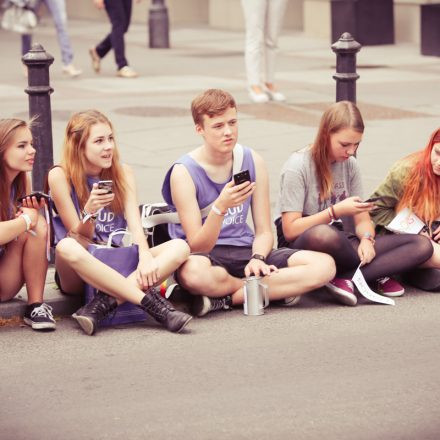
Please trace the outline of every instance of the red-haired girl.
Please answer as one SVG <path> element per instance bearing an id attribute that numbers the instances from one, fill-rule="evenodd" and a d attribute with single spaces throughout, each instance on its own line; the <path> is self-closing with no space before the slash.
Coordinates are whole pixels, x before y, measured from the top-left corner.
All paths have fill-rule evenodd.
<path id="1" fill-rule="evenodd" d="M 35 197 L 25 199 L 17 205 L 17 201 L 30 194 L 31 184 L 27 173 L 32 170 L 36 152 L 33 146 L 32 135 L 29 126 L 25 121 L 18 119 L 0 119 L 0 281 L 0 301 L 6 301 L 12 299 L 26 283 L 28 302 L 23 321 L 35 330 L 55 329 L 55 321 L 52 315 L 52 308 L 43 302 L 43 298 L 48 262 L 46 256 L 47 226 L 45 220 L 38 212 L 43 206 L 43 200 L 39 205 Z"/>
<path id="2" fill-rule="evenodd" d="M 394 165 L 385 179 L 374 192 L 372 197 L 380 197 L 377 207 L 372 213 L 372 219 L 376 225 L 379 233 L 384 232 L 384 227 L 390 223 L 397 213 L 403 209 L 408 208 L 427 225 L 427 231 L 422 233 L 431 238 L 434 250 L 431 258 L 420 267 L 440 269 L 440 247 L 439 243 L 440 237 L 440 129 L 436 129 L 431 135 L 425 148 L 402 159 Z M 434 271 L 429 271 L 429 281 L 427 271 L 415 272 L 411 279 L 419 287 L 429 290 L 438 288 L 440 284 L 440 274 L 435 275 Z"/>
<path id="3" fill-rule="evenodd" d="M 65 229 L 72 236 L 84 236 L 91 239 L 99 232 L 100 239 L 107 240 L 111 232 L 120 228 L 128 228 L 139 247 L 139 262 L 136 270 L 127 279 L 90 254 L 80 243 L 70 236 L 62 239 L 56 246 L 56 278 L 62 291 L 71 294 L 82 294 L 84 281 L 96 288 L 98 292 L 92 301 L 77 311 L 73 316 L 88 335 L 94 334 L 100 322 L 112 312 L 118 304 L 126 301 L 136 304 L 173 332 L 180 332 L 192 318 L 188 314 L 175 310 L 168 301 L 160 296 L 155 287 L 177 269 L 189 257 L 189 246 L 182 240 L 171 240 L 153 248 L 149 248 L 142 229 L 138 207 L 135 179 L 132 170 L 119 162 L 119 154 L 115 142 L 112 124 L 103 114 L 95 109 L 74 114 L 69 121 L 66 129 L 61 166 L 53 168 L 49 173 L 48 180 L 51 194 Z M 109 180 L 113 181 L 112 192 L 97 188 L 99 180 Z"/>
<path id="4" fill-rule="evenodd" d="M 374 283 L 374 289 L 388 296 L 401 296 L 404 292 L 403 287 L 389 276 L 420 265 L 432 256 L 432 247 L 426 237 L 411 235 L 387 236 L 375 237 L 375 230 L 368 213 L 374 208 L 374 203 L 364 202 L 362 198 L 362 189 L 360 171 L 354 156 L 361 141 L 364 129 L 362 117 L 356 105 L 346 100 L 332 105 L 324 112 L 316 138 L 313 144 L 301 151 L 293 153 L 282 170 L 280 193 L 278 208 L 279 215 L 276 221 L 278 236 L 278 245 L 301 249 L 313 250 L 330 254 L 335 259 L 337 270 L 336 278 L 326 286 L 342 303 L 353 306 L 357 304 L 357 298 L 351 278 L 358 265 L 362 265 L 362 272 L 367 282 Z M 355 233 L 348 232 L 342 227 L 350 219 L 354 220 Z"/>

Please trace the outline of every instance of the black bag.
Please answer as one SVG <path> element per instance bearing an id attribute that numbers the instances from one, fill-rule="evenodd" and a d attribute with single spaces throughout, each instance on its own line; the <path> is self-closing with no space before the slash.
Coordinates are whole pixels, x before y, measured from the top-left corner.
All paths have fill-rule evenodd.
<path id="1" fill-rule="evenodd" d="M 154 247 L 167 241 L 171 239 L 168 232 L 168 223 L 152 224 L 147 220 L 153 216 L 161 214 L 167 214 L 172 212 L 168 204 L 161 202 L 157 203 L 144 204 L 139 206 L 141 217 L 142 224 L 147 241 L 150 247 Z"/>

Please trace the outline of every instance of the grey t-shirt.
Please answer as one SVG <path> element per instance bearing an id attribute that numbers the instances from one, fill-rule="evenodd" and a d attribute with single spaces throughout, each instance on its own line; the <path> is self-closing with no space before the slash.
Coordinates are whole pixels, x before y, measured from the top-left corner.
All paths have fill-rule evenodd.
<path id="1" fill-rule="evenodd" d="M 316 175 L 316 168 L 312 160 L 311 155 L 310 146 L 293 153 L 289 158 L 283 167 L 281 172 L 280 189 L 278 201 L 276 209 L 276 219 L 280 217 L 283 212 L 301 212 L 304 216 L 313 215 L 340 201 L 352 196 L 363 196 L 361 177 L 359 167 L 355 158 L 351 156 L 347 161 L 341 162 L 336 162 L 331 165 L 331 169 L 333 178 L 333 189 L 330 198 L 321 201 L 319 195 L 319 185 Z"/>

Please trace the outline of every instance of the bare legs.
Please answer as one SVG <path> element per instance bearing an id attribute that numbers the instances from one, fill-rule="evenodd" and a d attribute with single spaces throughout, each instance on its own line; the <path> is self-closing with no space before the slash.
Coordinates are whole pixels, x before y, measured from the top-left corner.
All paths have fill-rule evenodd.
<path id="1" fill-rule="evenodd" d="M 47 228 L 46 223 L 44 218 L 40 216 L 34 231 L 38 234 L 34 237 L 28 233 L 22 233 L 19 237 L 8 244 L 5 255 L 0 260 L 0 301 L 6 301 L 12 299 L 18 292 L 25 282 L 26 284 L 28 299 L 28 304 L 39 303 L 43 302 L 44 287 L 45 283 L 48 264 L 46 256 L 46 248 Z"/>
<path id="2" fill-rule="evenodd" d="M 126 278 L 105 264 L 95 258 L 73 238 L 64 238 L 56 247 L 56 266 L 60 279 L 63 291 L 74 294 L 81 293 L 85 282 L 100 290 L 104 291 L 115 298 L 120 302 L 128 301 L 135 304 L 140 304 L 145 295 L 138 285 L 134 273 Z M 172 240 L 149 250 L 157 260 L 160 271 L 160 281 L 164 280 L 186 260 L 189 254 L 189 248 L 183 240 Z"/>
<path id="3" fill-rule="evenodd" d="M 264 278 L 264 283 L 268 285 L 268 290 L 271 301 L 301 295 L 324 285 L 334 277 L 336 271 L 333 259 L 325 254 L 309 251 L 298 251 L 289 258 L 287 267 Z M 243 280 L 232 276 L 224 268 L 217 266 L 212 266 L 208 257 L 193 255 L 186 261 L 179 271 L 179 280 L 183 287 L 195 295 L 205 295 L 211 297 L 222 297 L 231 293 L 233 304 L 243 304 Z"/>

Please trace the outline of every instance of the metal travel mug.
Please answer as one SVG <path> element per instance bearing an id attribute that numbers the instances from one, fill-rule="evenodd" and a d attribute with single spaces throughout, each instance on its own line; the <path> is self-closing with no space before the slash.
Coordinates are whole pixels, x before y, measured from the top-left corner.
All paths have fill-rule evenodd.
<path id="1" fill-rule="evenodd" d="M 256 316 L 264 314 L 264 308 L 269 305 L 269 299 L 267 291 L 267 286 L 260 282 L 261 277 L 253 276 L 246 278 L 244 288 L 244 314 L 250 316 Z"/>

